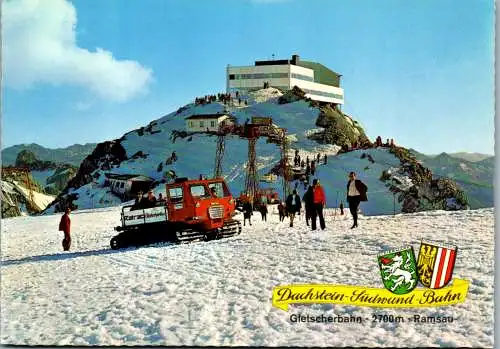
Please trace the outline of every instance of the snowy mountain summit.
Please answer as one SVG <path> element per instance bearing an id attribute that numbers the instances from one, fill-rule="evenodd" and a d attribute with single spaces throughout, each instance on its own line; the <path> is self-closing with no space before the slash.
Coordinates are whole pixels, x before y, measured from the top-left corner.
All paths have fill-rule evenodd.
<path id="1" fill-rule="evenodd" d="M 127 133 L 119 139 L 98 144 L 92 153 L 81 163 L 78 173 L 45 212 L 49 213 L 58 212 L 69 206 L 80 209 L 96 208 L 118 205 L 131 198 L 120 194 L 109 180 L 110 175 L 140 176 L 150 178 L 156 192 L 165 194 L 165 184 L 174 172 L 177 177 L 197 178 L 201 175 L 211 177 L 214 171 L 217 137 L 214 132 L 189 132 L 186 118 L 196 115 L 230 115 L 234 122 L 242 124 L 256 116 L 272 118 L 274 124 L 287 130 L 287 138 L 289 142 L 289 161 L 293 164 L 294 154 L 297 149 L 302 160 L 316 160 L 320 157 L 313 178 L 318 178 L 325 189 L 328 207 L 337 207 L 342 199 L 345 203 L 347 175 L 352 170 L 368 187 L 368 201 L 360 205 L 364 215 L 373 215 L 434 209 L 454 210 L 467 208 L 467 200 L 455 183 L 447 180 L 433 180 L 432 175 L 401 147 L 374 147 L 357 121 L 330 104 L 322 104 L 306 99 L 294 89 L 285 93 L 273 88 L 269 88 L 233 97 L 231 101 L 224 100 L 218 96 L 186 105 L 171 113 L 151 122 L 145 126 Z M 235 197 L 244 190 L 246 165 L 248 157 L 248 141 L 235 136 L 227 136 L 223 166 L 223 175 Z M 280 161 L 280 153 L 278 145 L 259 139 L 256 146 L 258 175 L 270 174 Z M 267 183 L 261 182 L 262 187 L 273 187 L 283 196 L 280 176 L 276 182 Z M 301 181 L 289 183 L 302 195 L 305 188 Z"/>

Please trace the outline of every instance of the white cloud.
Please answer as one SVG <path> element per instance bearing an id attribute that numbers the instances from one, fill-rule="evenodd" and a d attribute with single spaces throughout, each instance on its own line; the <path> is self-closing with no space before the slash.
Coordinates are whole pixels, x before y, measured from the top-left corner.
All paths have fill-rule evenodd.
<path id="1" fill-rule="evenodd" d="M 77 17 L 75 7 L 66 0 L 22 0 L 8 1 L 4 0 L 2 5 L 3 47 L 3 64 L 4 82 L 9 86 L 20 89 L 28 88 L 37 83 L 48 83 L 56 85 L 67 84 L 81 86 L 89 89 L 94 93 L 103 98 L 115 101 L 125 101 L 140 93 L 145 92 L 148 84 L 152 79 L 152 70 L 143 66 L 138 62 L 130 60 L 116 60 L 110 52 L 97 47 L 94 53 L 76 45 L 76 31 Z"/>

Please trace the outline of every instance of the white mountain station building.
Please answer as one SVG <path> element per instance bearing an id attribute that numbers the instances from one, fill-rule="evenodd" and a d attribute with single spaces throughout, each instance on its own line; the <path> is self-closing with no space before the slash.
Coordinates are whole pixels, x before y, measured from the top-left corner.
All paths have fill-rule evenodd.
<path id="1" fill-rule="evenodd" d="M 224 125 L 228 124 L 233 123 L 234 119 L 231 115 L 227 114 L 200 114 L 192 115 L 186 118 L 185 117 L 186 127 L 187 131 L 192 132 L 213 132 L 218 130 L 221 124 Z"/>
<path id="2" fill-rule="evenodd" d="M 334 72 L 320 63 L 308 61 L 301 61 L 298 55 L 293 55 L 291 60 L 283 60 L 255 61 L 255 66 L 232 66 L 228 65 L 227 69 L 226 84 L 227 93 L 232 93 L 239 91 L 243 93 L 254 90 L 261 89 L 266 85 L 277 88 L 283 91 L 289 90 L 296 86 L 306 92 L 306 96 L 314 100 L 338 104 L 344 104 L 344 91 L 340 86 L 340 81 L 341 75 Z"/>

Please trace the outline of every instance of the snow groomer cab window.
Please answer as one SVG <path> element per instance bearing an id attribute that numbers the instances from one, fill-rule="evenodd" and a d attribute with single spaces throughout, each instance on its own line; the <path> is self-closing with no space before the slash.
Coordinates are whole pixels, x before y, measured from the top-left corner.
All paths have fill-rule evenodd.
<path id="1" fill-rule="evenodd" d="M 176 187 L 174 188 L 170 188 L 169 191 L 169 195 L 171 203 L 173 204 L 175 209 L 179 209 L 183 208 L 183 192 L 182 187 Z"/>
<path id="2" fill-rule="evenodd" d="M 230 194 L 226 186 L 222 185 L 224 184 L 220 182 L 216 183 L 211 183 L 208 185 L 211 192 L 213 187 L 214 189 L 215 187 L 215 193 L 217 198 L 226 197 L 230 195 Z"/>
<path id="3" fill-rule="evenodd" d="M 193 198 L 205 199 L 210 197 L 211 196 L 207 191 L 205 186 L 203 185 L 191 185 L 190 187 L 190 191 Z"/>

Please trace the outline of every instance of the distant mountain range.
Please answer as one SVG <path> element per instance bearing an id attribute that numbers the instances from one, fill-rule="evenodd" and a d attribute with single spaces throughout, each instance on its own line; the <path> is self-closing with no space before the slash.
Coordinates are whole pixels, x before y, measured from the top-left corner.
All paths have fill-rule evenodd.
<path id="1" fill-rule="evenodd" d="M 456 152 L 458 153 L 444 153 L 454 158 L 461 159 L 463 159 L 471 162 L 475 162 L 490 158 L 492 160 L 494 160 L 494 156 L 490 154 L 476 153 L 460 152 Z M 425 155 L 428 157 L 436 157 L 440 155 L 441 154 L 437 155 Z"/>
<path id="2" fill-rule="evenodd" d="M 410 148 L 410 152 L 427 167 L 432 171 L 434 176 L 449 177 L 457 182 L 467 194 L 471 208 L 490 207 L 494 207 L 494 193 L 493 189 L 495 158 L 494 156 L 476 153 L 458 153 L 452 154 L 442 153 L 438 155 L 427 155 L 420 153 Z M 472 161 L 464 159 L 468 157 L 476 160 Z M 480 161 L 476 159 L 483 157 Z"/>
<path id="3" fill-rule="evenodd" d="M 25 144 L 16 145 L 3 149 L 1 153 L 2 157 L 2 166 L 14 165 L 17 157 L 20 152 L 24 150 L 27 150 L 35 154 L 36 158 L 43 161 L 50 161 L 59 164 L 69 164 L 78 167 L 86 156 L 92 153 L 96 146 L 96 143 L 76 144 L 63 148 L 58 148 L 54 149 L 46 148 L 35 143 Z"/>

